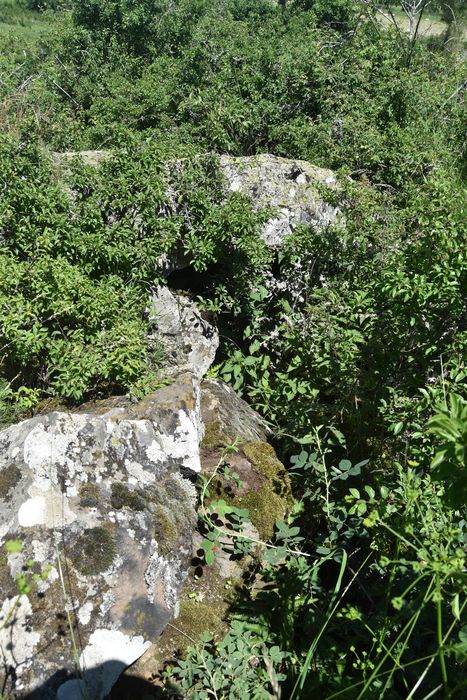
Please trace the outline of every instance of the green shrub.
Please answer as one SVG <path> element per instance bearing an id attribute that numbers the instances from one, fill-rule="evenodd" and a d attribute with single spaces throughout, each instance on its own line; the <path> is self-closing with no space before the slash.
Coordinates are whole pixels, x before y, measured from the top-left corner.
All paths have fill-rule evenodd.
<path id="1" fill-rule="evenodd" d="M 61 176 L 36 146 L 2 139 L 0 159 L 0 180 L 5 194 L 0 205 L 0 234 L 4 243 L 0 259 L 0 298 L 2 361 L 3 375 L 13 382 L 12 391 L 24 385 L 44 393 L 79 400 L 91 392 L 127 390 L 155 371 L 161 359 L 147 348 L 147 308 L 150 291 L 163 279 L 166 255 L 183 254 L 199 271 L 223 260 L 230 283 L 230 296 L 241 306 L 242 293 L 232 297 L 233 289 L 244 287 L 244 295 L 269 254 L 256 233 L 258 219 L 245 200 L 235 194 L 226 198 L 213 158 L 165 162 L 163 152 L 153 146 L 131 152 L 124 150 L 95 169 L 76 161 L 67 166 Z"/>

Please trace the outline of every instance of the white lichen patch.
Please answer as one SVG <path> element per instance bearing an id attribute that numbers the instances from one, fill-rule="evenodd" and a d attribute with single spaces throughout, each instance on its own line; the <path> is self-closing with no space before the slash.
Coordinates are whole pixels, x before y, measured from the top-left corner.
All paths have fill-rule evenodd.
<path id="1" fill-rule="evenodd" d="M 197 423 L 196 417 L 193 412 L 180 409 L 178 412 L 178 417 L 179 425 L 176 429 L 174 434 L 162 434 L 158 435 L 162 453 L 169 454 L 175 459 L 180 460 L 184 467 L 196 472 L 200 472 L 201 468 L 200 462 L 199 447 L 200 436 Z"/>
<path id="2" fill-rule="evenodd" d="M 2 663 L 5 667 L 14 666 L 17 675 L 21 675 L 26 668 L 32 664 L 34 650 L 40 639 L 40 634 L 30 628 L 29 620 L 32 614 L 32 607 L 26 594 L 5 599 L 0 612 L 0 652 Z"/>
<path id="3" fill-rule="evenodd" d="M 82 680 L 69 680 L 58 689 L 57 696 L 58 700 L 80 700 L 85 697 L 89 700 L 100 700 L 108 694 L 117 679 L 125 668 L 135 662 L 149 647 L 151 643 L 140 636 L 131 637 L 115 630 L 96 629 L 91 636 L 88 643 L 80 657 L 80 665 L 82 672 Z"/>
<path id="4" fill-rule="evenodd" d="M 75 521 L 77 517 L 75 513 L 70 509 L 68 499 L 64 494 L 54 491 L 50 491 L 41 495 L 34 495 L 21 505 L 18 511 L 18 524 L 22 527 L 44 526 L 48 528 L 53 529 L 70 524 Z M 35 488 L 29 491 L 34 493 Z"/>
<path id="5" fill-rule="evenodd" d="M 41 491 L 47 491 L 58 482 L 57 466 L 60 465 L 68 467 L 69 477 L 73 478 L 74 472 L 80 461 L 73 458 L 79 451 L 77 433 L 86 426 L 86 417 L 81 415 L 59 414 L 51 414 L 55 420 L 55 424 L 46 426 L 43 422 L 34 426 L 24 440 L 23 454 L 25 463 L 31 470 L 34 475 L 34 483 Z"/>
<path id="6" fill-rule="evenodd" d="M 135 482 L 141 485 L 152 483 L 155 481 L 155 475 L 147 470 L 140 464 L 137 462 L 129 460 L 126 460 L 125 465 L 127 472 L 134 478 Z"/>
<path id="7" fill-rule="evenodd" d="M 99 608 L 99 613 L 101 617 L 105 616 L 110 609 L 112 608 L 115 603 L 115 595 L 110 591 L 108 591 L 104 594 L 102 602 Z"/>
<path id="8" fill-rule="evenodd" d="M 35 562 L 42 563 L 48 558 L 49 547 L 47 543 L 37 540 L 32 540 L 33 556 Z"/>
<path id="9" fill-rule="evenodd" d="M 153 552 L 150 558 L 148 566 L 145 572 L 145 580 L 147 588 L 148 598 L 151 603 L 165 604 L 171 611 L 175 608 L 178 602 L 181 584 L 186 575 L 180 573 L 180 568 L 177 562 L 170 561 L 157 553 L 157 543 L 152 540 L 151 547 Z"/>
<path id="10" fill-rule="evenodd" d="M 154 439 L 146 448 L 146 452 L 148 460 L 156 464 L 160 464 L 163 460 L 165 455 L 163 450 L 160 444 Z"/>
<path id="11" fill-rule="evenodd" d="M 91 615 L 94 609 L 93 605 L 89 600 L 79 608 L 78 613 L 78 620 L 81 625 L 88 625 L 91 619 Z"/>

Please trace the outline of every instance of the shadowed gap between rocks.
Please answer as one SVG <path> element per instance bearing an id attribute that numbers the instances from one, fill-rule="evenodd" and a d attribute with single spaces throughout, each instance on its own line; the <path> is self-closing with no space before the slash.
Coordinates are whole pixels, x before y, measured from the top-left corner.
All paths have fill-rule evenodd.
<path id="1" fill-rule="evenodd" d="M 15 695 L 13 700 L 45 700 L 49 698 L 55 700 L 85 700 L 92 695 L 91 684 L 93 678 L 99 679 L 109 672 L 113 675 L 117 672 L 122 673 L 127 666 L 119 660 L 111 660 L 95 668 L 88 670 L 89 683 L 86 684 L 70 675 L 68 670 L 64 669 L 56 671 L 42 686 L 25 695 Z M 170 697 L 160 687 L 143 678 L 133 675 L 122 675 L 116 687 L 106 696 L 105 700 L 157 700 Z M 62 683 L 58 696 L 53 689 L 58 683 Z"/>

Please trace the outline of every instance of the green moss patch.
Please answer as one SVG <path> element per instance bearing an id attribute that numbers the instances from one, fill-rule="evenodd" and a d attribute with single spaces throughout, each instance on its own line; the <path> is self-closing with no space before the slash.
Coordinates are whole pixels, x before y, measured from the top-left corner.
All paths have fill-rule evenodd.
<path id="1" fill-rule="evenodd" d="M 6 501 L 10 501 L 12 497 L 12 492 L 22 477 L 20 469 L 16 465 L 12 464 L 0 471 L 0 498 Z"/>
<path id="2" fill-rule="evenodd" d="M 266 541 L 273 537 L 276 520 L 283 520 L 285 513 L 292 503 L 290 480 L 285 468 L 278 458 L 272 446 L 265 442 L 245 442 L 240 448 L 248 461 L 246 470 L 239 462 L 238 469 L 233 460 L 233 470 L 240 472 L 240 477 L 243 483 L 240 489 L 229 481 L 220 474 L 210 483 L 210 495 L 205 500 L 206 506 L 219 499 L 223 499 L 239 508 L 246 508 L 249 512 L 249 519 L 258 531 L 260 538 Z M 216 465 L 221 453 L 214 455 L 205 459 L 204 463 L 212 461 L 212 469 Z"/>
<path id="3" fill-rule="evenodd" d="M 201 602 L 195 599 L 185 599 L 180 606 L 180 613 L 179 617 L 175 623 L 177 627 L 194 639 L 198 639 L 204 632 L 208 632 L 216 638 L 221 636 L 225 633 L 226 627 L 224 619 L 228 609 L 228 605 L 223 600 L 217 601 Z M 176 637 L 178 649 L 183 652 L 193 643 L 183 635 L 179 633 Z"/>
<path id="4" fill-rule="evenodd" d="M 220 421 L 216 421 L 205 426 L 205 434 L 201 446 L 202 449 L 221 449 L 233 441 L 223 432 Z"/>
<path id="5" fill-rule="evenodd" d="M 146 507 L 146 500 L 143 494 L 138 490 L 131 490 L 127 485 L 120 483 L 113 483 L 111 487 L 111 504 L 113 508 L 118 510 L 124 507 L 127 507 L 135 511 L 143 511 Z"/>
<path id="6" fill-rule="evenodd" d="M 86 483 L 81 486 L 79 493 L 79 505 L 84 508 L 93 508 L 98 506 L 100 499 L 100 491 L 97 485 L 93 483 Z"/>
<path id="7" fill-rule="evenodd" d="M 70 410 L 70 408 L 64 399 L 60 397 L 50 397 L 52 398 L 43 399 L 37 403 L 34 409 L 34 415 L 44 415 L 48 414 L 52 412 L 66 412 Z"/>
<path id="8" fill-rule="evenodd" d="M 163 499 L 168 503 L 175 500 L 181 505 L 187 503 L 187 494 L 178 480 L 170 476 L 163 481 L 163 489 L 158 489 L 156 497 L 160 503 Z"/>
<path id="9" fill-rule="evenodd" d="M 70 554 L 70 558 L 77 571 L 84 575 L 95 575 L 106 571 L 112 564 L 116 555 L 116 548 L 114 538 L 107 528 L 103 527 L 94 527 L 86 530 L 78 537 L 71 550 Z"/>
<path id="10" fill-rule="evenodd" d="M 285 499 L 288 504 L 292 502 L 290 478 L 285 468 L 276 455 L 274 448 L 266 442 L 247 442 L 242 445 L 242 451 L 248 459 L 268 480 L 274 493 Z"/>
<path id="11" fill-rule="evenodd" d="M 265 442 L 249 442 L 242 445 L 242 451 L 251 463 L 266 480 L 257 491 L 251 491 L 241 498 L 241 507 L 248 508 L 250 515 L 250 520 L 257 529 L 262 539 L 267 540 L 273 536 L 276 520 L 282 520 L 287 510 L 293 503 L 290 480 L 289 476 L 284 466 L 278 458 L 273 447 Z"/>
<path id="12" fill-rule="evenodd" d="M 159 504 L 153 511 L 154 531 L 154 538 L 158 545 L 158 550 L 161 555 L 165 556 L 175 549 L 178 539 L 178 531 L 175 523 L 168 510 Z"/>
<path id="13" fill-rule="evenodd" d="M 178 652 L 184 653 L 188 647 L 193 645 L 192 640 L 197 640 L 203 633 L 207 632 L 215 638 L 220 638 L 225 634 L 227 627 L 225 620 L 231 604 L 226 597 L 226 581 L 212 569 L 204 573 L 202 578 L 192 580 L 191 586 L 185 589 L 180 605 L 180 614 L 165 630 L 155 650 L 160 661 L 164 661 Z"/>
<path id="14" fill-rule="evenodd" d="M 248 509 L 250 522 L 256 527 L 262 540 L 267 541 L 273 536 L 275 524 L 277 520 L 283 520 L 286 509 L 286 504 L 285 500 L 274 492 L 269 483 L 265 483 L 258 491 L 252 491 L 245 496 L 235 500 L 235 506 Z"/>

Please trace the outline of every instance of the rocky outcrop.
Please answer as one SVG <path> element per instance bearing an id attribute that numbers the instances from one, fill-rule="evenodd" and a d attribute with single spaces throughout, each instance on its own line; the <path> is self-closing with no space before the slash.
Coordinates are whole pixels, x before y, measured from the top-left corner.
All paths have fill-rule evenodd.
<path id="1" fill-rule="evenodd" d="M 72 412 L 61 406 L 0 431 L 0 645 L 0 686 L 11 700 L 26 697 L 37 700 L 103 700 L 123 670 L 143 655 L 140 669 L 154 671 L 188 639 L 205 630 L 221 634 L 232 591 L 241 588 L 244 572 L 264 540 L 272 537 L 276 520 L 282 519 L 290 503 L 290 485 L 286 471 L 267 442 L 271 435 L 269 428 L 229 387 L 219 380 L 202 380 L 213 362 L 218 344 L 218 333 L 187 297 L 159 286 L 149 300 L 149 347 L 165 356 L 164 386 L 138 402 L 121 396 L 90 403 Z M 261 233 L 268 245 L 276 248 L 299 222 L 324 227 L 339 215 L 319 197 L 319 184 L 336 187 L 333 175 L 302 162 L 259 156 L 241 159 L 221 157 L 220 166 L 226 180 L 226 188 L 249 195 L 258 209 L 273 207 L 275 212 Z M 195 482 L 198 472 L 213 478 L 210 498 L 218 498 L 250 513 L 241 533 L 255 546 L 242 558 L 228 553 L 236 538 L 224 533 L 216 563 L 199 578 L 201 533 L 196 530 L 199 514 Z M 109 154 L 92 152 L 80 155 L 93 166 Z M 236 442 L 236 453 L 229 452 L 229 470 L 220 469 L 226 447 Z M 176 617 L 178 634 L 167 624 Z"/>
<path id="2" fill-rule="evenodd" d="M 310 225 L 321 231 L 336 222 L 340 213 L 339 208 L 327 203 L 323 196 L 323 188 L 338 189 L 336 177 L 332 171 L 317 167 L 305 161 L 287 159 L 265 154 L 248 157 L 236 157 L 222 156 L 220 160 L 221 171 L 225 179 L 227 188 L 233 192 L 239 192 L 249 197 L 255 209 L 260 210 L 268 209 L 273 211 L 273 216 L 266 222 L 261 231 L 261 236 L 270 248 L 279 248 L 284 240 L 299 224 Z"/>
<path id="3" fill-rule="evenodd" d="M 123 670 L 145 653 L 138 672 L 149 676 L 188 639 L 204 631 L 221 634 L 232 593 L 240 586 L 247 562 L 221 551 L 214 564 L 201 578 L 194 574 L 203 561 L 197 558 L 202 536 L 197 532 L 196 491 L 191 479 L 200 470 L 210 477 L 222 457 L 224 447 L 237 441 L 238 452 L 229 456 L 229 464 L 239 477 L 233 484 L 219 473 L 213 483 L 213 493 L 249 511 L 250 519 L 242 533 L 257 541 L 272 537 L 275 521 L 283 517 L 289 503 L 290 489 L 287 474 L 266 440 L 271 432 L 257 414 L 220 380 L 207 380 L 201 384 L 188 372 L 136 404 L 123 397 L 87 404 L 76 413 L 54 412 L 21 422 L 0 433 L 0 541 L 21 542 L 21 551 L 14 547 L 0 563 L 0 584 L 3 596 L 0 618 L 0 646 L 4 658 L 0 678 L 12 698 L 23 698 L 73 700 L 83 693 L 90 700 L 101 700 L 110 690 Z M 27 595 L 17 588 L 21 576 L 30 586 Z M 177 632 L 165 626 L 175 616 Z M 81 670 L 81 678 L 74 677 L 75 662 Z M 150 647 L 164 629 L 164 634 L 156 646 Z M 226 536 L 224 545 L 232 544 Z"/>
<path id="4" fill-rule="evenodd" d="M 317 167 L 306 161 L 282 158 L 268 154 L 260 154 L 255 156 L 243 157 L 221 156 L 219 163 L 220 170 L 225 182 L 226 191 L 241 193 L 249 197 L 255 210 L 271 210 L 272 214 L 261 230 L 260 235 L 269 247 L 276 249 L 280 247 L 284 239 L 300 224 L 313 226 L 318 230 L 323 230 L 337 222 L 342 213 L 340 207 L 327 203 L 322 190 L 326 189 L 339 193 L 339 186 L 335 174 L 330 170 Z M 54 154 L 54 159 L 58 167 L 63 166 L 74 157 L 80 156 L 86 164 L 94 166 L 109 157 L 108 151 L 84 151 Z M 188 261 L 179 250 L 171 259 L 164 258 L 163 267 L 168 273 L 188 265 Z"/>
<path id="5" fill-rule="evenodd" d="M 239 561 L 223 551 L 201 580 L 194 574 L 201 535 L 197 532 L 198 506 L 194 482 L 197 472 L 216 473 L 215 492 L 251 513 L 243 533 L 257 542 L 272 535 L 276 519 L 283 517 L 288 504 L 289 486 L 285 470 L 266 441 L 271 433 L 260 417 L 221 380 L 201 380 L 213 361 L 218 343 L 217 331 L 204 319 L 190 300 L 160 287 L 153 296 L 150 311 L 152 334 L 148 342 L 161 344 L 166 358 L 166 385 L 137 403 L 125 396 L 90 402 L 70 412 L 61 406 L 0 431 L 0 548 L 9 543 L 5 556 L 0 557 L 0 686 L 13 698 L 44 700 L 103 700 L 123 670 L 144 654 L 141 668 L 154 668 L 181 645 L 179 636 L 165 632 L 157 646 L 151 646 L 174 617 L 178 628 L 191 638 L 205 630 L 221 633 L 230 602 L 225 593 L 227 580 L 239 585 L 249 560 Z M 231 485 L 215 470 L 225 447 L 236 441 L 239 449 L 229 459 L 240 480 Z"/>
<path id="6" fill-rule="evenodd" d="M 41 686 L 41 697 L 73 698 L 78 683 L 85 683 L 89 700 L 105 697 L 123 669 L 139 657 L 178 611 L 178 597 L 191 558 L 193 533 L 196 525 L 196 491 L 189 477 L 200 470 L 199 445 L 202 435 L 199 407 L 199 386 L 190 375 L 182 375 L 175 383 L 146 397 L 143 402 L 107 409 L 104 402 L 96 411 L 75 414 L 55 412 L 22 422 L 0 433 L 0 534 L 2 540 L 19 540 L 23 550 L 9 553 L 0 565 L 1 589 L 4 597 L 0 620 L 0 640 L 8 689 L 8 675 L 12 681 L 11 697 L 21 697 Z M 72 671 L 77 648 L 83 678 L 62 683 Z M 17 579 L 23 574 L 33 584 L 29 596 L 19 595 Z M 62 679 L 53 677 L 58 668 L 62 670 Z"/>

